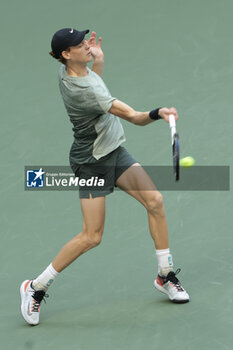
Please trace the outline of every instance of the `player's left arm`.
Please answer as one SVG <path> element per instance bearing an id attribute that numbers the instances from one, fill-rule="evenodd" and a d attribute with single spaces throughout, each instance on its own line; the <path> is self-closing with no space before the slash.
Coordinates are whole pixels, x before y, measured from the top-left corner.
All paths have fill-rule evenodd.
<path id="1" fill-rule="evenodd" d="M 102 38 L 100 37 L 99 36 L 98 43 L 96 41 L 97 37 L 95 32 L 92 32 L 90 39 L 88 41 L 88 45 L 89 43 L 91 53 L 94 60 L 93 62 L 92 69 L 95 73 L 97 73 L 101 78 L 102 76 L 103 69 L 104 63 L 104 54 L 101 47 L 102 42 Z"/>
<path id="2" fill-rule="evenodd" d="M 150 111 L 144 112 L 135 111 L 132 107 L 121 101 L 116 99 L 117 100 L 114 100 L 110 109 L 109 112 L 127 121 L 136 125 L 144 126 L 154 121 L 150 116 Z M 165 108 L 160 108 L 158 111 L 158 116 L 166 122 L 168 123 L 169 121 L 169 115 L 172 114 L 175 116 L 175 120 L 179 119 L 178 118 L 178 115 L 177 110 L 173 107 L 169 108 L 163 107 Z"/>

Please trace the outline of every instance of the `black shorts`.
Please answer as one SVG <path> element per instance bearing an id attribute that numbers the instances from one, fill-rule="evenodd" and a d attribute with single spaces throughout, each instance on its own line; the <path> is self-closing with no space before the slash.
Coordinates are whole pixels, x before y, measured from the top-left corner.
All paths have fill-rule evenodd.
<path id="1" fill-rule="evenodd" d="M 79 178 L 79 198 L 89 198 L 91 193 L 92 198 L 105 196 L 113 192 L 116 185 L 116 180 L 122 175 L 124 171 L 137 162 L 129 153 L 124 147 L 120 146 L 117 149 L 93 163 L 87 163 L 79 165 L 74 175 Z"/>

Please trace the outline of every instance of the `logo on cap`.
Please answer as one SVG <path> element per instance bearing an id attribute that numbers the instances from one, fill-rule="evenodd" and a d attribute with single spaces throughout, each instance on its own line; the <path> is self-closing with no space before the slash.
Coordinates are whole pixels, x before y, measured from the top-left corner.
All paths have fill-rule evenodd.
<path id="1" fill-rule="evenodd" d="M 73 33 L 74 30 L 72 29 L 68 32 Z"/>

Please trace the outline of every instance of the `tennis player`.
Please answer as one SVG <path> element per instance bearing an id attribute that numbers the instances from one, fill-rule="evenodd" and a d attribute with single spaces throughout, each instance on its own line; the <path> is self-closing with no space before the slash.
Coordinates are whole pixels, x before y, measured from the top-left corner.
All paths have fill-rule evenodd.
<path id="1" fill-rule="evenodd" d="M 94 31 L 87 42 L 85 36 L 90 30 L 79 31 L 72 28 L 64 28 L 55 33 L 51 42 L 52 51 L 50 53 L 55 59 L 62 63 L 59 72 L 59 85 L 64 104 L 73 126 L 74 140 L 70 152 L 70 164 L 77 177 L 87 179 L 92 176 L 104 179 L 104 188 L 81 186 L 79 193 L 83 218 L 83 227 L 81 232 L 65 245 L 51 263 L 36 279 L 26 280 L 20 286 L 21 302 L 21 312 L 26 322 L 31 325 L 37 325 L 39 321 L 40 307 L 48 289 L 63 270 L 81 255 L 100 244 L 104 230 L 105 214 L 105 197 L 112 192 L 116 186 L 132 196 L 144 206 L 147 211 L 151 236 L 154 242 L 158 265 L 158 275 L 154 282 L 154 286 L 160 291 L 166 294 L 172 302 L 184 303 L 189 301 L 189 296 L 175 275 L 181 270 L 173 271 L 173 262 L 169 247 L 168 232 L 165 212 L 162 195 L 158 191 L 152 181 L 143 168 L 128 152 L 122 145 L 125 140 L 124 132 L 119 117 L 135 125 L 143 126 L 161 119 L 169 123 L 169 114 L 174 114 L 177 121 L 178 115 L 175 108 L 158 108 L 145 112 L 138 112 L 124 102 L 112 97 L 101 77 L 104 63 L 104 56 L 101 46 L 102 38 L 97 39 Z M 92 69 L 87 68 L 87 64 L 93 60 Z"/>

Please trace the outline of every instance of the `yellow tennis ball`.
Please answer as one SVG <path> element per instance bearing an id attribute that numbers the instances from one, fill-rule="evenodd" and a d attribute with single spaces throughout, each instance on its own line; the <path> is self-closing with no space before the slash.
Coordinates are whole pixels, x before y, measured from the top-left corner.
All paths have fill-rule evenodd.
<path id="1" fill-rule="evenodd" d="M 193 166 L 195 162 L 194 158 L 190 156 L 186 156 L 188 157 L 185 157 L 181 159 L 180 160 L 180 166 L 185 168 L 189 168 Z"/>

